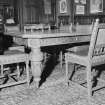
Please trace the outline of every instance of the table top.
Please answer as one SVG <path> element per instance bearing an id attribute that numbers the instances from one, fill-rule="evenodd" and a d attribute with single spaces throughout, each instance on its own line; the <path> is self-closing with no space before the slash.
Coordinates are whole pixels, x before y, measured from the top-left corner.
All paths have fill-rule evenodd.
<path id="1" fill-rule="evenodd" d="M 83 36 L 86 35 L 91 35 L 91 32 L 88 32 L 88 33 L 84 31 L 80 32 L 71 32 L 56 30 L 51 31 L 53 30 L 49 31 L 41 32 L 32 32 L 34 33 L 30 32 L 25 33 L 23 32 L 6 32 L 3 34 L 8 35 L 15 37 L 28 38 L 37 38 L 35 39 L 40 38 L 38 39 L 43 38 L 47 38 L 60 37 L 64 37 L 69 36 L 67 37 L 71 36 L 70 37 L 74 36 L 83 35 Z"/>

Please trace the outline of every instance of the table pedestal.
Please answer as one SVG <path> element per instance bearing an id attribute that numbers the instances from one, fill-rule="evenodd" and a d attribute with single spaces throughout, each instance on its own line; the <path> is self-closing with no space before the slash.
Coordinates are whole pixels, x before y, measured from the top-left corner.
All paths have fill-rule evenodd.
<path id="1" fill-rule="evenodd" d="M 41 78 L 40 78 L 42 70 L 42 63 L 43 57 L 43 53 L 41 52 L 40 43 L 38 43 L 38 40 L 31 39 L 33 40 L 29 39 L 28 42 L 28 44 L 31 48 L 31 52 L 29 56 L 30 56 L 31 65 L 31 69 L 33 77 L 34 77 L 34 80 L 36 83 L 37 88 L 39 86 L 39 82 Z"/>

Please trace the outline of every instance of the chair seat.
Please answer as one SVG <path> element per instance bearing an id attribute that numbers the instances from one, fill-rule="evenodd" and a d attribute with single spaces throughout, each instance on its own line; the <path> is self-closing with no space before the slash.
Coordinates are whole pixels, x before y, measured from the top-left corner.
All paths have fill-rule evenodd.
<path id="1" fill-rule="evenodd" d="M 87 64 L 87 60 L 85 59 L 87 59 L 88 49 L 84 49 L 86 50 L 82 50 L 73 52 L 70 52 L 72 51 L 65 53 L 66 60 L 70 62 L 71 59 L 72 63 L 77 63 L 78 64 L 79 63 L 80 65 L 80 62 L 82 66 L 83 62 L 85 66 Z"/>
<path id="2" fill-rule="evenodd" d="M 65 54 L 66 59 L 69 61 L 72 60 L 70 61 L 74 62 L 78 64 L 82 64 L 80 65 L 84 64 L 82 65 L 87 65 L 87 60 L 88 62 L 87 58 L 88 60 L 87 56 L 88 58 L 88 49 L 83 49 L 85 50 L 76 51 L 74 52 L 70 51 Z M 105 55 L 101 55 L 99 56 L 94 56 L 92 59 L 92 66 L 99 65 L 100 64 L 104 64 L 105 62 Z"/>
<path id="3" fill-rule="evenodd" d="M 88 54 L 88 49 L 83 49 L 85 50 L 74 51 L 76 52 L 71 52 L 71 54 L 74 54 L 80 56 L 87 56 Z"/>
<path id="4" fill-rule="evenodd" d="M 24 52 L 17 50 L 7 50 L 9 51 L 5 51 L 4 54 L 5 55 L 0 55 L 0 63 L 5 64 L 15 63 L 25 61 L 26 58 L 28 58 L 28 54 L 25 54 Z"/>
<path id="5" fill-rule="evenodd" d="M 10 50 L 19 50 L 24 52 L 24 46 L 15 44 L 12 45 L 12 46 L 7 49 Z"/>
<path id="6" fill-rule="evenodd" d="M 77 46 L 67 49 L 67 51 L 75 52 L 79 51 L 88 50 L 89 49 L 89 45 L 79 45 L 81 46 Z"/>
<path id="7" fill-rule="evenodd" d="M 14 54 L 12 55 L 16 54 L 14 55 L 19 54 L 25 54 L 25 53 L 19 50 L 8 50 L 4 52 L 4 55 L 9 55 Z"/>

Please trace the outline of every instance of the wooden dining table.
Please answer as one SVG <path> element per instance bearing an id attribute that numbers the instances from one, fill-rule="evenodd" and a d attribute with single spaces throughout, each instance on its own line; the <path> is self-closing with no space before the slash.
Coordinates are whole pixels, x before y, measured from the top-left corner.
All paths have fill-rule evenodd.
<path id="1" fill-rule="evenodd" d="M 13 37 L 14 41 L 15 42 L 19 44 L 19 45 L 23 45 L 27 46 L 31 48 L 31 52 L 29 54 L 29 58 L 31 62 L 31 66 L 32 74 L 34 78 L 35 83 L 36 81 L 36 85 L 37 87 L 39 86 L 39 82 L 41 79 L 40 77 L 43 70 L 42 65 L 43 56 L 43 52 L 41 51 L 41 47 L 51 46 L 60 45 L 72 44 L 75 43 L 86 42 L 90 41 L 91 32 L 90 34 L 90 32 L 84 32 L 86 31 L 80 32 L 69 32 L 57 30 L 52 30 L 54 31 L 49 30 L 51 31 L 39 32 L 32 32 L 34 33 L 26 32 L 28 33 L 20 32 L 5 32 L 5 35 L 8 35 Z"/>

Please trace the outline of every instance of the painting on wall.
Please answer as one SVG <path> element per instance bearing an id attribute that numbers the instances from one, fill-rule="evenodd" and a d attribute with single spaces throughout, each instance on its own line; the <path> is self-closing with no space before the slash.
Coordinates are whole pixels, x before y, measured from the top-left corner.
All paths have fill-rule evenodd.
<path id="1" fill-rule="evenodd" d="M 48 14 L 46 15 L 51 14 L 51 0 L 44 0 L 44 10 L 45 14 Z"/>
<path id="2" fill-rule="evenodd" d="M 59 5 L 60 11 L 59 9 L 60 13 L 67 13 L 67 0 L 61 0 L 59 1 Z"/>
<path id="3" fill-rule="evenodd" d="M 90 13 L 94 13 L 103 12 L 103 0 L 90 0 Z"/>
<path id="4" fill-rule="evenodd" d="M 85 14 L 85 6 L 83 5 L 76 5 L 76 14 Z"/>

